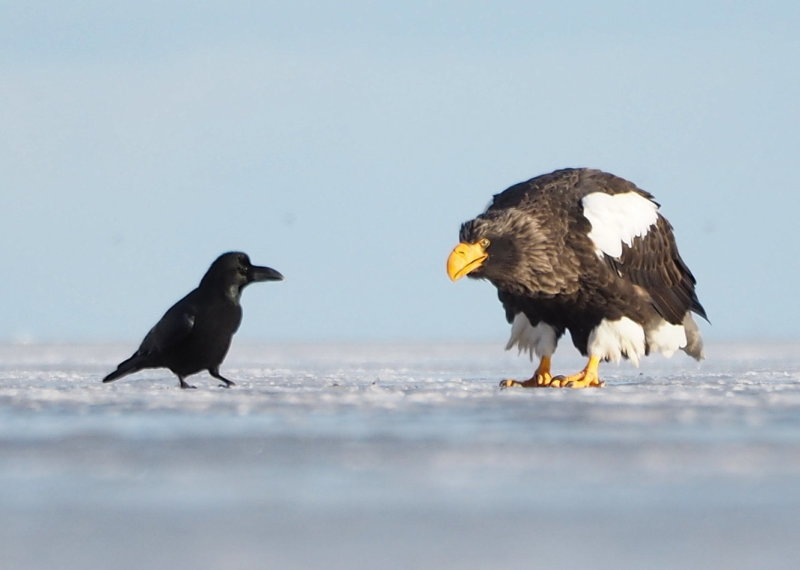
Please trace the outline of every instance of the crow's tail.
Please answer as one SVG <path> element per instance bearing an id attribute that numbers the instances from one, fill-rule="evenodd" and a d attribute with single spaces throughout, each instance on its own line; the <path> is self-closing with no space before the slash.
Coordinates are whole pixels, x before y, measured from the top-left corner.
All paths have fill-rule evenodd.
<path id="1" fill-rule="evenodd" d="M 144 367 L 141 362 L 141 358 L 136 354 L 118 365 L 117 369 L 113 371 L 103 378 L 102 382 L 105 383 L 111 382 L 129 374 L 139 371 Z"/>

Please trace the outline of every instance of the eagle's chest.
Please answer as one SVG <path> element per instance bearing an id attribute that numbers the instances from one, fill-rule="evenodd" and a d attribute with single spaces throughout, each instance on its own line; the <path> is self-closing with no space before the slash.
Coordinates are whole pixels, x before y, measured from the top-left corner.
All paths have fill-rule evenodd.
<path id="1" fill-rule="evenodd" d="M 571 330 L 590 330 L 604 319 L 615 320 L 626 317 L 641 323 L 645 321 L 651 311 L 646 299 L 640 297 L 629 284 L 621 280 L 592 280 L 584 281 L 579 288 L 572 292 L 561 294 L 536 293 L 528 295 L 515 297 L 513 303 L 519 312 L 524 312 L 532 322 L 542 321 Z"/>

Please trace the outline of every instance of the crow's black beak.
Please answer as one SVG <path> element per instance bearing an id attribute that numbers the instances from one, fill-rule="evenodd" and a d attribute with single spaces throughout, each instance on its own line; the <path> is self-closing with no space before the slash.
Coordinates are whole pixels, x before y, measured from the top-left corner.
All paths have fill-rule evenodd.
<path id="1" fill-rule="evenodd" d="M 248 282 L 273 281 L 279 281 L 284 279 L 284 276 L 278 271 L 268 267 L 258 266 L 251 266 L 248 271 Z"/>

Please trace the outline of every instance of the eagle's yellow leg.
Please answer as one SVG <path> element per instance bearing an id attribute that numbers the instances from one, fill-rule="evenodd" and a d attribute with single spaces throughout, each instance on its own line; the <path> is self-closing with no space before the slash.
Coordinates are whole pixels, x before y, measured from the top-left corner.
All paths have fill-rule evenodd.
<path id="1" fill-rule="evenodd" d="M 553 380 L 550 370 L 551 364 L 551 359 L 547 356 L 543 356 L 533 375 L 529 380 L 521 382 L 519 381 L 509 379 L 501 381 L 500 387 L 524 387 L 528 388 L 533 387 L 550 387 Z"/>
<path id="2" fill-rule="evenodd" d="M 568 376 L 558 376 L 553 378 L 550 385 L 554 387 L 586 388 L 587 387 L 600 387 L 605 384 L 598 378 L 598 368 L 600 361 L 599 357 L 591 356 L 585 368 L 580 372 L 574 375 Z"/>

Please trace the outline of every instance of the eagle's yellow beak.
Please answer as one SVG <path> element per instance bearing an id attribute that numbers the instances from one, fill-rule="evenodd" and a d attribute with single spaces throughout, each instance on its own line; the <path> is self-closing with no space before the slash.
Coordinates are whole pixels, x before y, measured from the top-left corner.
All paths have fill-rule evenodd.
<path id="1" fill-rule="evenodd" d="M 455 281 L 470 273 L 481 266 L 488 257 L 485 248 L 480 242 L 470 244 L 461 242 L 455 247 L 449 256 L 447 262 L 447 272 L 451 280 Z"/>

